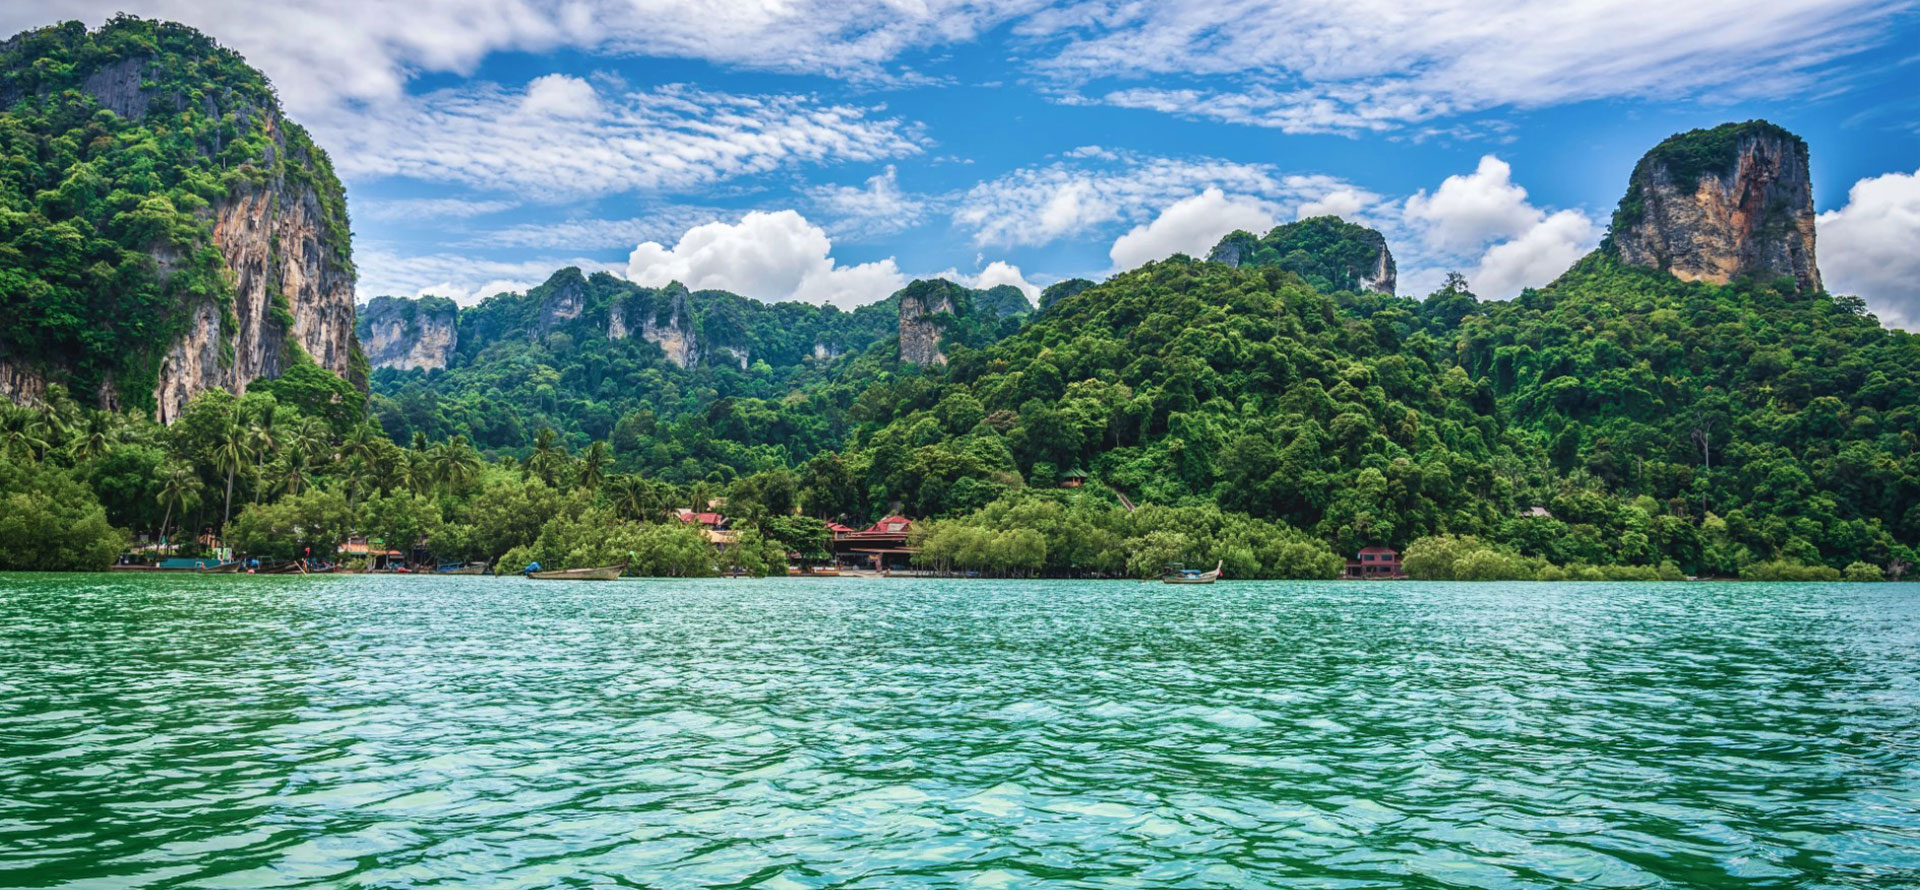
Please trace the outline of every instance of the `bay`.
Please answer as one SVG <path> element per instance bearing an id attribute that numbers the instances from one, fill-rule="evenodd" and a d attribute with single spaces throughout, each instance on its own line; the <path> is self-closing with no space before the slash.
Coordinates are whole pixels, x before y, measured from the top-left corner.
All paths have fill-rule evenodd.
<path id="1" fill-rule="evenodd" d="M 0 887 L 987 887 L 1920 887 L 1920 585 L 1227 583 L 1201 588 L 1115 582 L 803 579 L 547 583 L 487 578 L 0 575 Z"/>

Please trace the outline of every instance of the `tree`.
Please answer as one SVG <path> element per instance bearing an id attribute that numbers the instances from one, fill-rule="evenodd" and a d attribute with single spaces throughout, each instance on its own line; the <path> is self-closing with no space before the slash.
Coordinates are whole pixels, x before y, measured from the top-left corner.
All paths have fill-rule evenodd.
<path id="1" fill-rule="evenodd" d="M 197 506 L 202 483 L 197 473 L 188 465 L 175 461 L 167 464 L 163 469 L 161 477 L 161 489 L 158 496 L 166 511 L 161 527 L 161 537 L 165 539 L 170 520 L 176 512 L 184 514 L 190 505 Z"/>
<path id="2" fill-rule="evenodd" d="M 233 485 L 237 472 L 248 464 L 252 455 L 250 431 L 239 419 L 231 419 L 221 432 L 213 453 L 213 466 L 225 475 L 225 503 L 222 526 L 223 530 L 231 521 L 231 509 Z"/>

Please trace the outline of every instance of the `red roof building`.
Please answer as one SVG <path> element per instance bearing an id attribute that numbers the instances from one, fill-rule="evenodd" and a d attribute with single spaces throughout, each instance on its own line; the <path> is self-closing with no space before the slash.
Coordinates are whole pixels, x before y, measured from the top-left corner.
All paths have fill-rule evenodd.
<path id="1" fill-rule="evenodd" d="M 833 531 L 833 547 L 836 561 L 850 567 L 871 566 L 874 570 L 907 569 L 915 549 L 906 545 L 914 521 L 906 516 L 891 515 L 862 530 Z"/>
<path id="2" fill-rule="evenodd" d="M 1405 577 L 1398 551 L 1382 546 L 1373 546 L 1362 549 L 1355 558 L 1347 562 L 1344 577 L 1362 579 L 1400 579 Z"/>

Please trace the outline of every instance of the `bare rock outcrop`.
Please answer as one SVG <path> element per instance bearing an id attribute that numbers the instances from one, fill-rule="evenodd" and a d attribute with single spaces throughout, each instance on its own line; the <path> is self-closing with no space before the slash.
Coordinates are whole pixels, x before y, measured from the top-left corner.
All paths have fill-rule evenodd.
<path id="1" fill-rule="evenodd" d="M 643 339 L 659 346 L 667 359 L 679 368 L 688 368 L 698 363 L 703 353 L 690 302 L 690 295 L 685 287 L 675 282 L 657 290 L 643 293 L 647 299 L 628 298 L 616 301 L 609 310 L 608 338 L 623 339 L 636 332 Z"/>
<path id="2" fill-rule="evenodd" d="M 449 299 L 435 297 L 412 299 L 377 297 L 358 310 L 358 333 L 371 367 L 405 370 L 440 370 L 448 367 L 458 346 L 459 308 Z"/>
<path id="3" fill-rule="evenodd" d="M 899 293 L 899 352 L 902 363 L 918 365 L 945 365 L 947 358 L 940 348 L 940 341 L 947 323 L 960 311 L 954 292 L 959 288 L 946 281 L 915 281 Z"/>
<path id="4" fill-rule="evenodd" d="M 1813 292 L 1822 288 L 1815 252 L 1815 220 L 1806 143 L 1797 136 L 1770 123 L 1758 120 L 1677 134 L 1658 145 L 1636 164 L 1628 189 L 1614 215 L 1608 241 L 1619 258 L 1628 264 L 1667 271 L 1683 280 L 1724 284 L 1743 278 L 1769 279 L 1791 278 L 1800 291 Z"/>
<path id="5" fill-rule="evenodd" d="M 220 201 L 213 207 L 213 238 L 234 285 L 230 317 L 213 299 L 203 299 L 190 306 L 187 329 L 163 357 L 154 394 L 159 421 L 170 424 L 195 394 L 217 386 L 241 395 L 253 379 L 278 377 L 303 352 L 322 368 L 350 378 L 356 348 L 353 266 L 344 254 L 344 220 L 330 219 L 309 179 L 282 175 L 260 187 L 243 190 Z M 279 137 L 278 115 L 269 118 L 269 132 Z M 287 143 L 276 138 L 275 151 L 287 151 Z M 307 163 L 309 159 L 288 157 L 288 165 Z"/>

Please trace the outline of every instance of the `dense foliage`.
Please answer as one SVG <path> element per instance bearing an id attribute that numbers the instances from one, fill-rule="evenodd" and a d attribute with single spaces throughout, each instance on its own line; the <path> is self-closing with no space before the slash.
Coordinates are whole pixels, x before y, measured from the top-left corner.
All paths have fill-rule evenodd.
<path id="1" fill-rule="evenodd" d="M 13 364 L 51 370 L 75 392 L 90 394 L 110 385 L 128 406 L 149 410 L 162 354 L 184 329 L 190 306 L 212 300 L 234 326 L 232 287 L 211 237 L 212 207 L 231 195 L 288 178 L 313 188 L 340 259 L 348 257 L 345 198 L 325 156 L 298 126 L 280 117 L 270 85 L 238 56 L 187 26 L 118 16 L 93 33 L 76 21 L 24 33 L 0 45 L 0 356 Z"/>
<path id="2" fill-rule="evenodd" d="M 1385 256 L 1384 278 L 1393 276 L 1396 270 L 1381 233 L 1333 216 L 1320 216 L 1278 226 L 1262 238 L 1242 230 L 1228 234 L 1210 251 L 1209 260 L 1245 267 L 1276 267 L 1294 273 L 1323 293 L 1366 290 L 1375 276 L 1376 267 Z"/>

